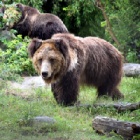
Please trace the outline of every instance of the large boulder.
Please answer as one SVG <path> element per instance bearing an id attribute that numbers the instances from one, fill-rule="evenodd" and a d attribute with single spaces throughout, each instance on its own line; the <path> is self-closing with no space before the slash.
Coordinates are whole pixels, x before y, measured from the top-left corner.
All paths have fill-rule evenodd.
<path id="1" fill-rule="evenodd" d="M 23 81 L 20 83 L 15 82 L 11 82 L 11 84 L 13 88 L 26 89 L 35 88 L 42 87 L 46 86 L 46 85 L 40 76 L 35 76 L 31 77 L 23 77 Z"/>
<path id="2" fill-rule="evenodd" d="M 140 75 L 140 64 L 130 63 L 124 63 L 123 69 L 124 71 L 124 75 L 128 77 L 136 77 Z"/>

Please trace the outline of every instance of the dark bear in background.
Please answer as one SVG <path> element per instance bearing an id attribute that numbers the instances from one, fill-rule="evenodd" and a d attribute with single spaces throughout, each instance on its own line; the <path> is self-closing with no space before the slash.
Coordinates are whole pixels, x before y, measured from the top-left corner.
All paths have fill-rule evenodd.
<path id="1" fill-rule="evenodd" d="M 119 99 L 123 97 L 123 96 L 117 87 L 121 80 L 122 74 L 122 70 L 123 58 L 120 52 L 112 45 L 108 42 L 102 39 L 95 37 L 88 37 L 84 38 L 76 37 L 71 34 L 56 34 L 52 36 L 52 38 L 44 41 L 36 39 L 33 39 L 28 48 L 28 51 L 32 59 L 35 68 L 42 77 L 46 83 L 51 83 L 53 93 L 55 98 L 58 103 L 65 105 L 70 105 L 74 104 L 77 100 L 79 88 L 80 83 L 89 85 L 97 87 L 98 96 L 107 95 L 115 99 Z"/>
<path id="2" fill-rule="evenodd" d="M 36 38 L 43 39 L 43 40 L 51 38 L 52 35 L 56 33 L 67 33 L 68 31 L 66 27 L 62 21 L 58 16 L 52 14 L 46 13 L 40 13 L 37 9 L 21 4 L 16 4 L 17 8 L 18 8 L 22 15 L 20 19 L 17 23 L 14 23 L 11 27 L 11 24 L 9 28 L 13 28 L 13 29 L 17 30 L 17 34 L 21 34 L 23 37 L 28 36 L 31 38 Z"/>

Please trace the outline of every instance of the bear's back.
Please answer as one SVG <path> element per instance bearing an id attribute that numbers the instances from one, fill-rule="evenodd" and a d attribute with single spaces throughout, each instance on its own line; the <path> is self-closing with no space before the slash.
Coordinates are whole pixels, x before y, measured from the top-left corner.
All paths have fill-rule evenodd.
<path id="1" fill-rule="evenodd" d="M 87 37 L 83 39 L 83 40 L 86 45 L 87 49 L 86 50 L 86 63 L 85 68 L 83 74 L 85 78 L 86 76 L 88 80 L 85 81 L 90 84 L 94 84 L 96 86 L 101 84 L 110 76 L 111 72 L 114 72 L 114 68 L 117 72 L 120 70 L 122 66 L 122 62 L 123 58 L 120 52 L 111 44 L 103 39 L 96 37 Z M 102 78 L 102 82 L 101 80 Z"/>
<path id="2" fill-rule="evenodd" d="M 106 41 L 106 40 L 96 37 L 86 37 L 84 38 L 83 39 L 83 40 L 87 47 L 88 47 L 89 53 L 99 56 L 101 58 L 105 57 L 106 56 L 110 58 L 112 58 L 110 57 L 114 58 L 119 56 L 122 57 L 121 53 L 109 42 Z"/>

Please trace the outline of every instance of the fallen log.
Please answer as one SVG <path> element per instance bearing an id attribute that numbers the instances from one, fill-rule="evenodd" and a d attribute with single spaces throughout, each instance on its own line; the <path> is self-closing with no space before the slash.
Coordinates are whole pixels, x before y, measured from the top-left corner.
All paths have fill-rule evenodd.
<path id="1" fill-rule="evenodd" d="M 139 109 L 140 109 L 140 102 L 136 103 L 130 103 L 124 104 L 120 103 L 108 104 L 96 104 L 90 105 L 86 104 L 88 105 L 84 105 L 80 104 L 76 106 L 78 107 L 82 107 L 91 108 L 91 107 L 95 108 L 100 107 L 111 108 L 115 108 L 118 112 L 118 113 L 126 111 L 133 111 Z"/>
<path id="2" fill-rule="evenodd" d="M 108 136 L 112 136 L 113 134 L 114 133 L 120 135 L 125 139 L 123 140 L 132 140 L 133 136 L 138 135 L 136 134 L 140 134 L 140 124 L 131 122 L 127 122 L 121 121 L 111 118 L 99 116 L 98 116 L 93 119 L 93 123 L 92 126 L 95 131 L 100 134 L 103 134 Z"/>

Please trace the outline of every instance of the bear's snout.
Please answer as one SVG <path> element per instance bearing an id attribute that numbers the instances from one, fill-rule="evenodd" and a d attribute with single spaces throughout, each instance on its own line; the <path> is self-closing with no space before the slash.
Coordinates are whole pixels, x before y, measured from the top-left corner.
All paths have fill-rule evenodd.
<path id="1" fill-rule="evenodd" d="M 46 80 L 50 79 L 52 76 L 52 68 L 50 62 L 49 64 L 47 60 L 42 60 L 41 68 L 40 73 L 43 79 Z"/>
<path id="2" fill-rule="evenodd" d="M 41 74 L 43 78 L 47 78 L 48 76 L 48 72 L 46 71 L 47 72 L 42 72 L 42 74 Z"/>

